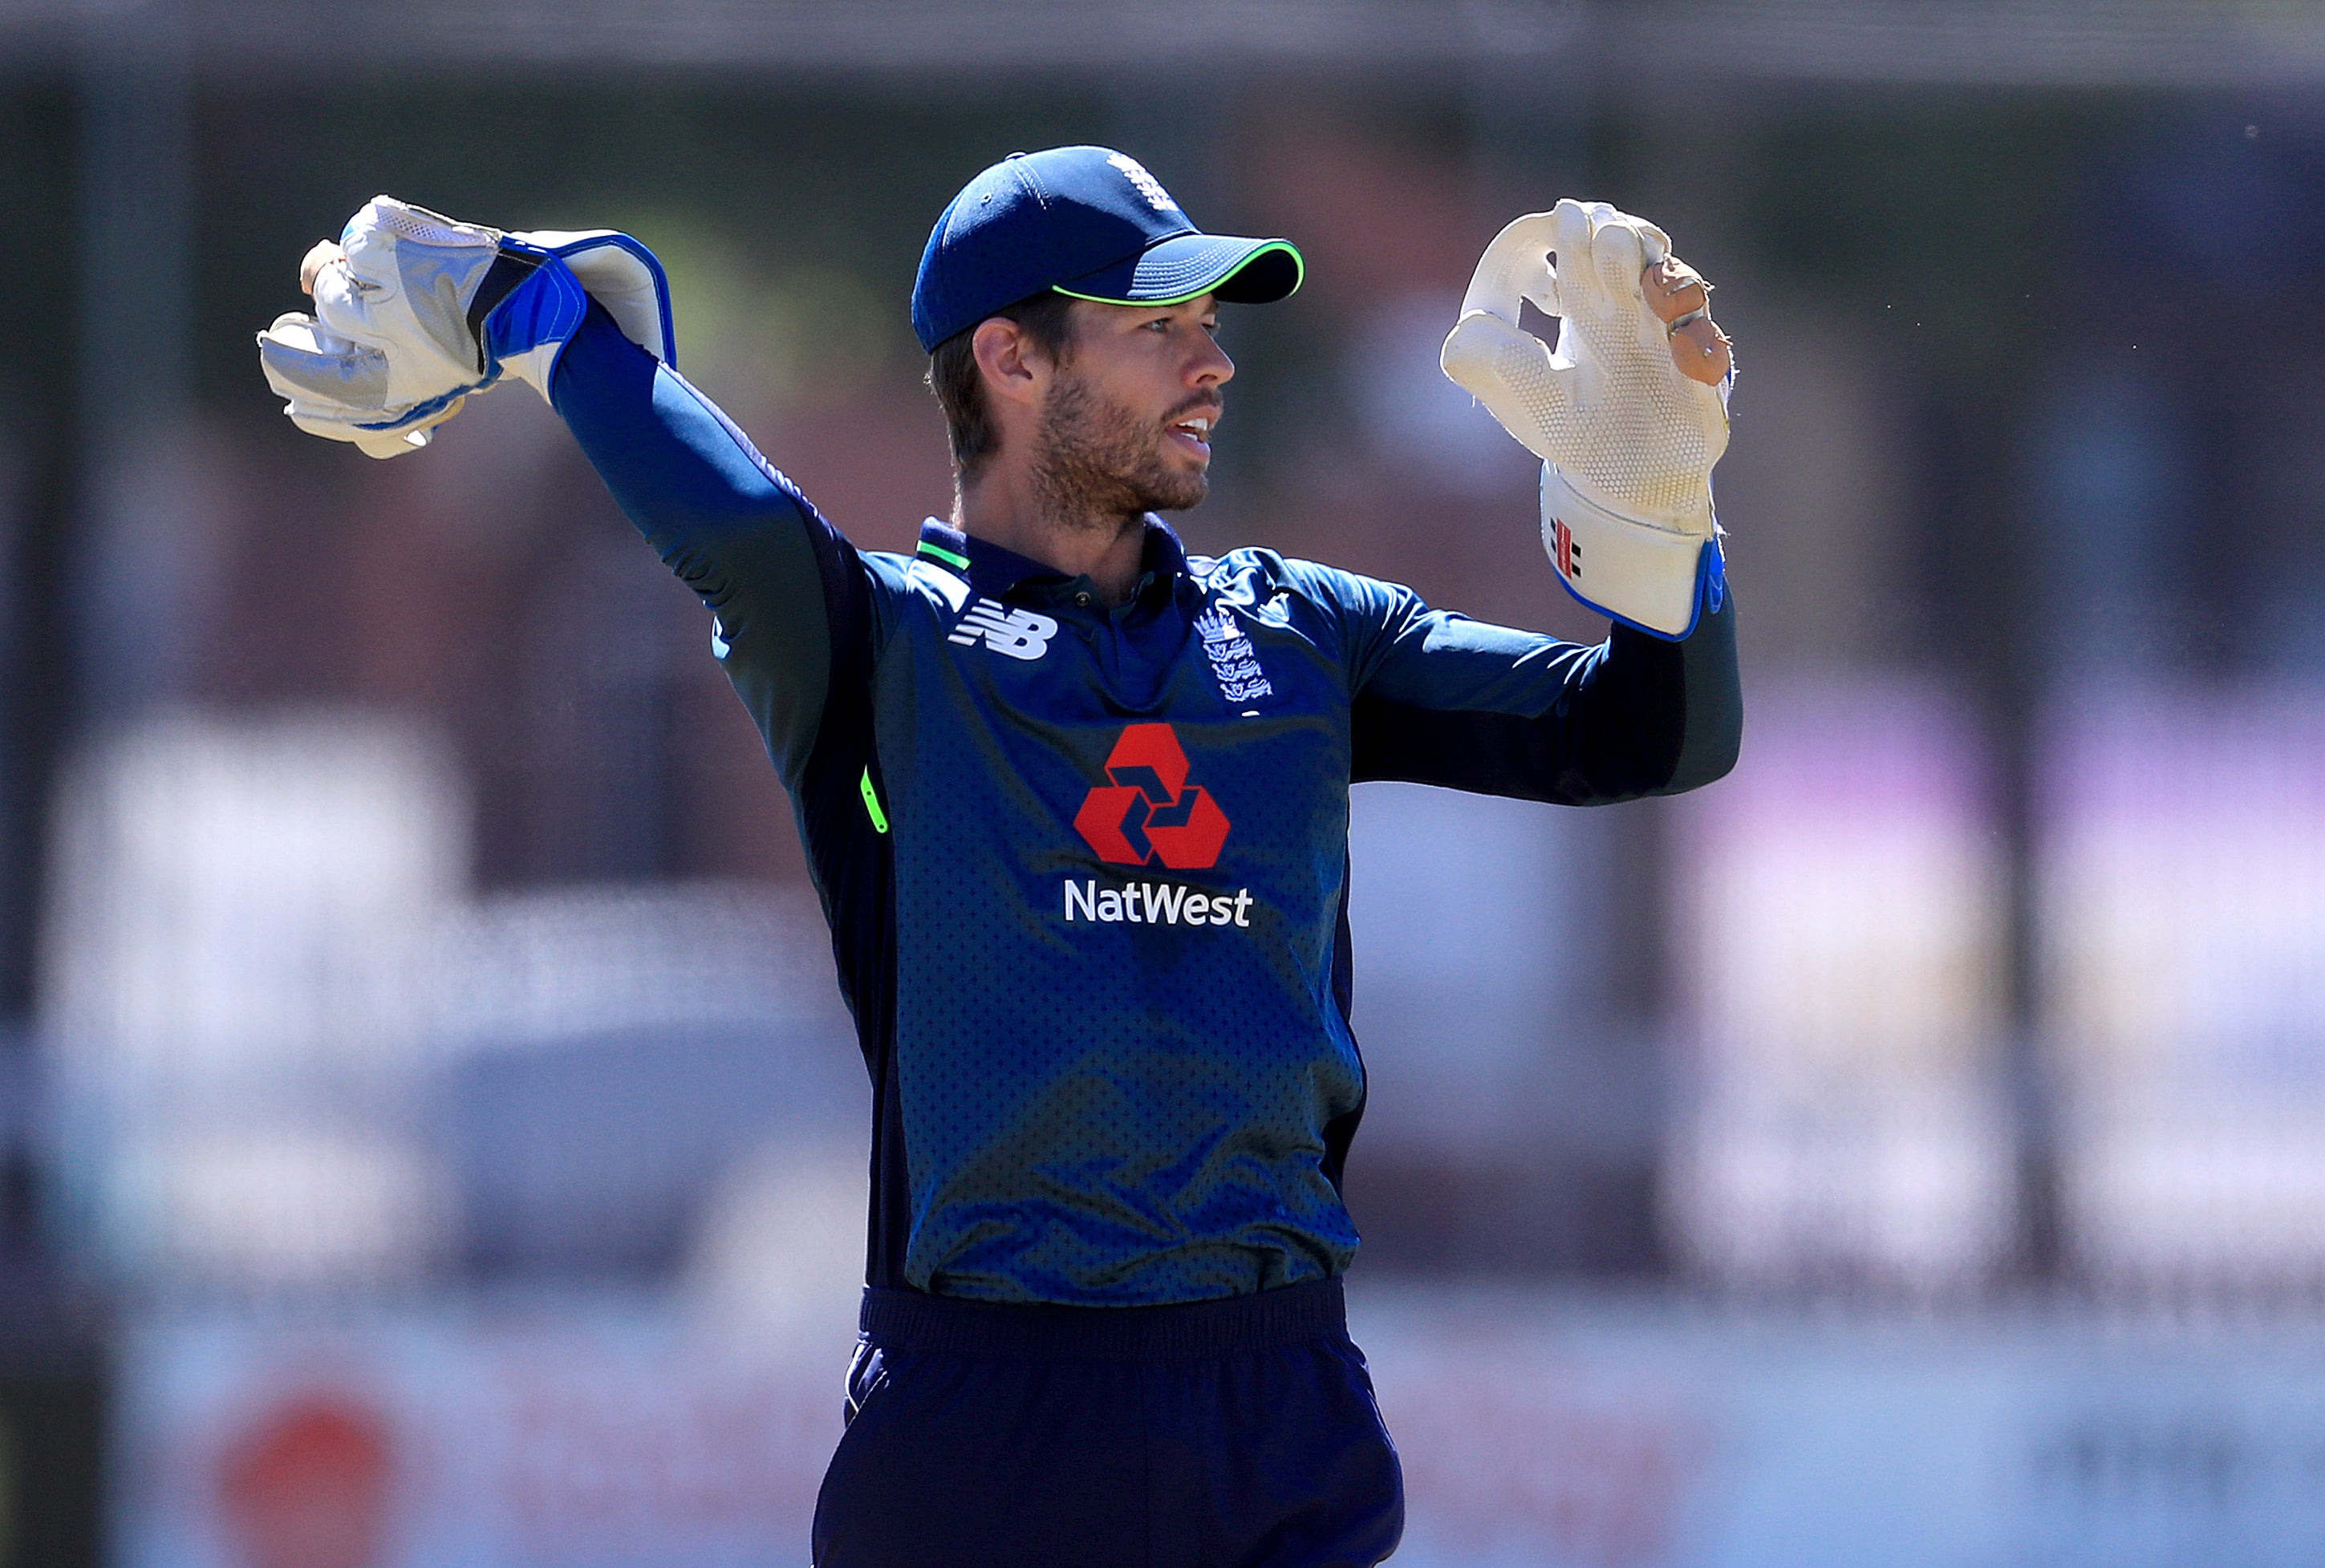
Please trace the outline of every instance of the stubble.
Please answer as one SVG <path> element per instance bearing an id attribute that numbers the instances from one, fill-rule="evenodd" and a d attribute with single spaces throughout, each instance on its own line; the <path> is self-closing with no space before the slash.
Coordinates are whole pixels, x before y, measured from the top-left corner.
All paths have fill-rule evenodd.
<path id="1" fill-rule="evenodd" d="M 1106 398 L 1084 378 L 1067 371 L 1053 382 L 1036 435 L 1032 476 L 1037 501 L 1052 522 L 1079 530 L 1117 532 L 1152 511 L 1181 511 L 1198 505 L 1208 494 L 1208 475 L 1201 471 L 1176 472 L 1163 459 L 1161 428 Z"/>

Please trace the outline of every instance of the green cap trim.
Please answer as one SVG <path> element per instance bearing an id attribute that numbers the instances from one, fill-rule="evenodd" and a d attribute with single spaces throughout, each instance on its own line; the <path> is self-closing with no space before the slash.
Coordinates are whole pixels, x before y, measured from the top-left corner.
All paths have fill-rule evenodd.
<path id="1" fill-rule="evenodd" d="M 861 777 L 859 785 L 860 794 L 875 833 L 885 835 L 889 832 L 889 823 L 878 799 L 867 766 Z"/>
<path id="2" fill-rule="evenodd" d="M 1295 264 L 1295 281 L 1285 298 L 1297 291 L 1304 279 L 1304 260 L 1297 247 L 1286 241 L 1274 241 L 1256 248 L 1220 277 L 1201 287 L 1172 298 L 1134 300 L 1078 292 L 1060 285 L 1052 285 L 1052 291 L 1072 298 L 1117 305 L 1160 307 L 1181 304 L 1215 291 L 1260 258 L 1275 252 L 1291 255 Z"/>
<path id="3" fill-rule="evenodd" d="M 969 568 L 970 563 L 968 558 L 936 544 L 929 540 L 924 540 L 920 541 L 917 547 L 918 553 L 927 555 L 964 572 Z"/>

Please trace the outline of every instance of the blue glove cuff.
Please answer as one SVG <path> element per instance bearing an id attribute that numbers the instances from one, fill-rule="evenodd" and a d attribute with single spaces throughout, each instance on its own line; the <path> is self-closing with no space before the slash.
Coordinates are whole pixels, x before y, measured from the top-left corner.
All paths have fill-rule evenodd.
<path id="1" fill-rule="evenodd" d="M 608 231 L 594 231 L 544 244 L 547 235 L 503 236 L 502 252 L 471 303 L 470 320 L 488 380 L 507 373 L 529 383 L 547 399 L 557 359 L 565 343 L 579 330 L 593 299 L 606 307 L 625 333 L 661 361 L 675 364 L 675 350 L 666 277 L 651 252 L 629 236 Z"/>
<path id="2" fill-rule="evenodd" d="M 511 372 L 532 381 L 530 360 L 538 363 L 544 390 L 548 373 L 553 369 L 555 351 L 578 330 L 587 313 L 589 297 L 561 259 L 542 254 L 529 274 L 487 311 L 479 340 L 489 378 Z M 504 261 L 534 259 L 505 255 Z"/>

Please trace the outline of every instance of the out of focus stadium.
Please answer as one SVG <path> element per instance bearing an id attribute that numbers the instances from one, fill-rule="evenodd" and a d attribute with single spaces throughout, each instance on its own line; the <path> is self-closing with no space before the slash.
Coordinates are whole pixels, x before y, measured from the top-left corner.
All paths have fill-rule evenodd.
<path id="1" fill-rule="evenodd" d="M 786 800 L 711 658 L 707 616 L 639 540 L 538 398 L 502 389 L 392 466 L 297 434 L 260 378 L 252 332 L 298 304 L 297 258 L 377 191 L 498 226 L 628 229 L 669 264 L 683 365 L 861 546 L 905 549 L 949 484 L 904 304 L 927 226 L 964 178 L 1010 150 L 1094 140 L 1133 151 L 1209 229 L 1294 237 L 1311 270 L 1293 301 L 1225 321 L 1239 373 L 1193 547 L 1260 543 L 1413 584 L 1437 604 L 1595 641 L 1537 552 L 1533 461 L 1435 367 L 1477 252 L 1509 217 L 1580 194 L 1653 217 L 1712 279 L 1741 370 L 1719 494 L 1744 638 L 1747 735 L 1737 772 L 1697 797 L 1582 812 L 1367 784 L 1353 806 L 1357 1016 L 1372 1090 L 1348 1186 L 1366 1241 L 1350 1298 L 1407 1471 L 1415 1568 L 2311 1564 L 2325 1548 L 2325 391 L 2310 324 L 2325 265 L 2325 6 L 2299 0 L 2004 5 L 1997 0 L 1246 0 L 1241 4 L 439 0 L 0 0 L 0 1568 L 696 1568 L 803 1561 L 815 1486 L 837 1435 L 862 1250 L 867 1089 Z"/>

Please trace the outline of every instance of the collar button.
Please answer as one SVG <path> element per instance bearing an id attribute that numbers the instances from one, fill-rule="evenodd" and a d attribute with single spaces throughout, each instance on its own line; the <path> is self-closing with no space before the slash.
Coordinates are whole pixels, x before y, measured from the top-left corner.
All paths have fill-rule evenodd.
<path id="1" fill-rule="evenodd" d="M 1088 608 L 1093 602 L 1093 595 L 1086 590 L 1076 593 L 1073 596 L 1073 602 L 1079 606 Z"/>

